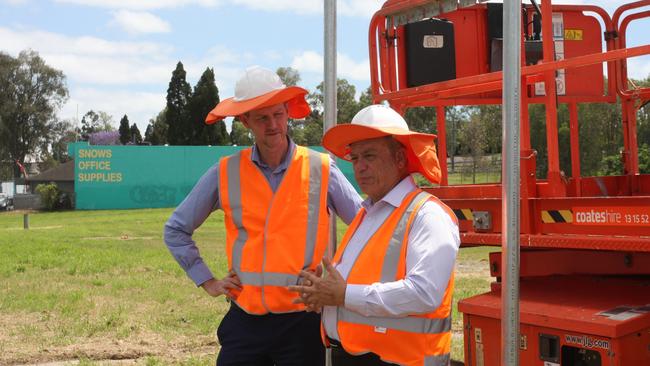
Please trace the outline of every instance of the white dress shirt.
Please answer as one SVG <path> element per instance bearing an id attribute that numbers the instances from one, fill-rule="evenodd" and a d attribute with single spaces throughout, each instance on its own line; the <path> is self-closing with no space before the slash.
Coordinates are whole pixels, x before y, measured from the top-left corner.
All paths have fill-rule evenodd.
<path id="1" fill-rule="evenodd" d="M 444 209 L 435 202 L 428 201 L 418 210 L 409 231 L 406 255 L 406 277 L 398 281 L 365 285 L 347 285 L 344 308 L 365 316 L 404 317 L 410 314 L 431 312 L 441 304 L 455 261 L 460 242 L 458 227 Z M 362 203 L 367 212 L 351 238 L 336 268 L 346 280 L 355 260 L 370 238 L 409 193 L 417 189 L 413 178 L 409 176 L 400 182 L 379 201 L 375 203 L 368 199 Z M 336 327 L 336 307 L 324 306 L 322 318 L 327 335 L 334 339 L 339 339 Z"/>

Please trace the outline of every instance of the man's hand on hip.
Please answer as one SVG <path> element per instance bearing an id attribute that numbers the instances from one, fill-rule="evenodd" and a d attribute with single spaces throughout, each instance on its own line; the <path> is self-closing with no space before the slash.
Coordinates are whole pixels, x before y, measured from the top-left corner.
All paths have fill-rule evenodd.
<path id="1" fill-rule="evenodd" d="M 200 285 L 210 296 L 217 297 L 224 294 L 228 298 L 234 300 L 236 299 L 241 291 L 241 283 L 237 275 L 231 270 L 226 277 L 220 280 L 215 279 L 211 279 Z"/>

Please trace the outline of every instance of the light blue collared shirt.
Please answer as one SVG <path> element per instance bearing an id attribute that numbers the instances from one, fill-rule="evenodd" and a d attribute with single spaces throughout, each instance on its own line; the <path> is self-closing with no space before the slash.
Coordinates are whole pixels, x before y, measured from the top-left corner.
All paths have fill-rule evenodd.
<path id="1" fill-rule="evenodd" d="M 433 311 L 440 305 L 454 266 L 456 256 L 460 243 L 458 227 L 444 209 L 436 202 L 426 201 L 416 213 L 408 235 L 406 262 L 406 277 L 398 281 L 365 285 L 357 285 L 347 284 L 344 307 L 365 316 L 404 317 L 410 314 L 425 313 Z M 366 213 L 357 229 L 351 238 L 336 268 L 344 278 L 348 276 L 357 257 L 371 237 L 395 209 L 399 207 L 405 197 L 418 188 L 411 176 L 405 178 L 380 200 L 374 204 L 369 198 L 363 202 Z M 336 326 L 336 306 L 324 306 L 322 317 L 326 333 L 331 338 L 340 340 Z"/>
<path id="2" fill-rule="evenodd" d="M 200 227 L 210 214 L 221 207 L 218 185 L 219 179 L 219 162 L 210 168 L 200 179 L 188 195 L 175 210 L 165 225 L 164 230 L 164 241 L 173 256 L 197 286 L 214 277 L 212 273 L 201 257 L 198 247 L 192 237 L 193 232 Z M 339 216 L 347 225 L 351 222 L 361 206 L 362 200 L 354 188 L 335 164 L 334 159 L 330 159 L 330 173 L 328 185 L 328 208 Z M 296 144 L 289 138 L 289 150 L 277 168 L 273 169 L 263 162 L 256 146 L 252 148 L 251 160 L 258 166 L 266 178 L 274 193 L 281 182 L 285 172 L 289 166 Z"/>

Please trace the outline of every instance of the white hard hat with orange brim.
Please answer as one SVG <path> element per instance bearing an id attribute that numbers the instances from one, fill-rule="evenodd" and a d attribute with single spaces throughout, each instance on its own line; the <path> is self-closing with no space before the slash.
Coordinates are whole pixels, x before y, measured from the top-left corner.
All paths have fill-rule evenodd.
<path id="1" fill-rule="evenodd" d="M 305 98 L 308 92 L 307 90 L 296 86 L 285 86 L 275 72 L 258 66 L 252 66 L 247 69 L 244 74 L 237 82 L 235 86 L 235 96 L 221 101 L 207 116 L 205 120 L 206 124 L 211 124 L 230 116 L 235 117 L 254 110 L 283 103 L 287 103 L 289 118 L 300 119 L 308 116 L 311 110 Z"/>
<path id="2" fill-rule="evenodd" d="M 349 160 L 350 145 L 359 141 L 383 137 L 391 136 L 405 147 L 407 152 L 408 166 L 409 173 L 419 172 L 432 183 L 439 183 L 442 176 L 434 142 L 436 135 L 410 131 L 404 118 L 391 108 L 383 105 L 371 105 L 358 112 L 349 124 L 339 124 L 329 129 L 323 137 L 323 146 L 339 158 Z"/>

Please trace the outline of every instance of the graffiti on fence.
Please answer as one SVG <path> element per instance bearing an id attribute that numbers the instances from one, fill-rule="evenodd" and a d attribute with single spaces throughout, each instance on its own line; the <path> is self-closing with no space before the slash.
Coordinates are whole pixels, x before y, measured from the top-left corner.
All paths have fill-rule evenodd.
<path id="1" fill-rule="evenodd" d="M 132 201 L 141 205 L 159 205 L 172 206 L 175 204 L 176 188 L 171 186 L 161 185 L 137 185 L 132 188 L 129 194 Z"/>

